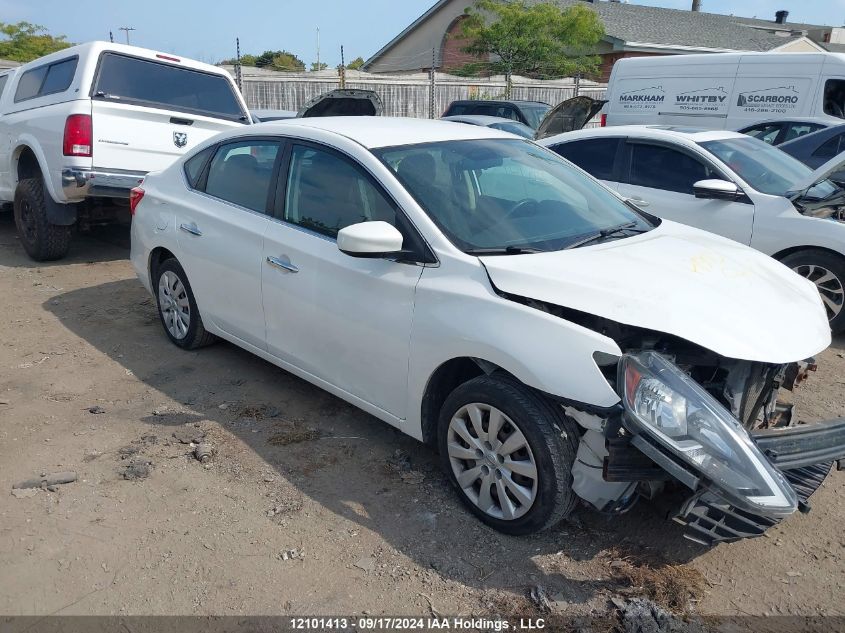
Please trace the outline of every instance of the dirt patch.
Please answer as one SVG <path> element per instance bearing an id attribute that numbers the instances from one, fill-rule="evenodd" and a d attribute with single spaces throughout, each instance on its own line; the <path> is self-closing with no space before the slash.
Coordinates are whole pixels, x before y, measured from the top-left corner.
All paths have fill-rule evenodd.
<path id="1" fill-rule="evenodd" d="M 635 594 L 646 597 L 661 607 L 677 614 L 688 613 L 693 607 L 694 602 L 700 600 L 707 585 L 705 577 L 699 570 L 687 565 L 635 563 L 624 559 L 616 559 L 610 563 L 611 571 L 615 579 Z"/>

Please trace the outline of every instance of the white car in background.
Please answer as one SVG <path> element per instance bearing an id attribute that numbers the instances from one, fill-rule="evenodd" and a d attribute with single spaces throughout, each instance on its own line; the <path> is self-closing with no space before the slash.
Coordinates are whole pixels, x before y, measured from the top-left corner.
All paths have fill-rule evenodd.
<path id="1" fill-rule="evenodd" d="M 133 191 L 132 263 L 141 281 L 156 300 L 165 333 L 178 348 L 193 349 L 221 337 L 329 391 L 416 438 L 438 446 L 445 469 L 464 502 L 481 519 L 504 532 L 524 534 L 553 525 L 572 511 L 578 497 L 607 512 L 623 512 L 645 491 L 656 494 L 668 481 L 689 490 L 679 516 L 696 540 L 709 543 L 757 535 L 805 502 L 845 450 L 845 420 L 768 431 L 791 420 L 778 398 L 779 386 L 791 387 L 807 368 L 802 361 L 830 345 L 830 329 L 814 285 L 752 249 L 696 229 L 647 217 L 553 153 L 519 137 L 477 126 L 411 119 L 335 117 L 269 123 L 219 135 Z"/>
<path id="2" fill-rule="evenodd" d="M 576 131 L 542 139 L 538 142 L 571 161 L 648 213 L 716 233 L 752 247 L 775 258 L 816 284 L 824 302 L 832 329 L 837 332 L 845 329 L 845 192 L 826 179 L 840 161 L 832 160 L 815 172 L 785 153 L 757 139 L 735 132 L 664 126 L 619 126 Z"/>

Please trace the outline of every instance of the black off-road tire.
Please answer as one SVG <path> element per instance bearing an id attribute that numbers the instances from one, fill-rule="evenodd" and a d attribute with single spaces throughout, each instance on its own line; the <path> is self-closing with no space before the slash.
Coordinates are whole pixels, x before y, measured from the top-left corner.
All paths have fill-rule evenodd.
<path id="1" fill-rule="evenodd" d="M 801 267 L 816 266 L 826 269 L 838 278 L 839 288 L 845 288 L 845 257 L 840 256 L 820 249 L 806 249 L 790 254 L 780 261 L 803 276 Z M 841 306 L 837 316 L 829 320 L 831 329 L 835 333 L 845 332 L 845 306 Z"/>
<path id="2" fill-rule="evenodd" d="M 567 517 L 577 505 L 579 499 L 572 488 L 571 470 L 575 460 L 580 437 L 577 425 L 566 417 L 560 407 L 538 392 L 505 373 L 478 377 L 461 385 L 450 394 L 442 407 L 438 423 L 438 446 L 442 466 L 464 504 L 480 519 L 497 530 L 508 534 L 521 535 L 537 532 L 554 526 Z M 490 516 L 469 499 L 459 485 L 451 465 L 447 447 L 448 430 L 451 419 L 462 407 L 471 403 L 484 403 L 497 408 L 510 418 L 526 438 L 533 454 L 538 474 L 536 498 L 527 513 L 513 520 L 505 520 Z"/>
<path id="3" fill-rule="evenodd" d="M 155 294 L 159 317 L 165 333 L 173 344 L 183 349 L 192 350 L 212 344 L 217 340 L 216 336 L 206 331 L 193 293 L 185 271 L 175 258 L 169 258 L 154 269 L 155 276 L 152 282 L 152 289 Z M 179 338 L 175 336 L 170 332 L 166 323 L 159 288 L 160 281 L 166 272 L 176 276 L 183 286 L 185 295 L 189 304 L 190 316 L 187 331 L 183 337 Z"/>
<path id="4" fill-rule="evenodd" d="M 27 254 L 36 261 L 56 260 L 65 257 L 69 249 L 71 238 L 71 227 L 52 224 L 47 219 L 46 193 L 43 182 L 39 177 L 19 180 L 14 197 L 14 218 L 19 238 Z"/>

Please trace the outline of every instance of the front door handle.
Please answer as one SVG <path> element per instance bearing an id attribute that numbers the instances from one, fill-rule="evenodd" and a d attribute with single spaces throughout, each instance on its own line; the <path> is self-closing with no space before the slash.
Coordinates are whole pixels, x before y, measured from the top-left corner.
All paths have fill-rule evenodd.
<path id="1" fill-rule="evenodd" d="M 639 207 L 647 207 L 651 204 L 648 201 L 638 198 L 631 197 L 627 199 L 635 205 Z"/>
<path id="2" fill-rule="evenodd" d="M 284 261 L 278 258 L 271 256 L 267 256 L 267 262 L 272 265 L 281 269 L 287 272 L 294 273 L 300 272 L 299 271 L 298 267 L 289 262 Z"/>
<path id="3" fill-rule="evenodd" d="M 186 232 L 195 236 L 202 236 L 202 233 L 197 227 L 195 223 L 187 224 L 183 223 L 179 226 L 181 230 Z"/>

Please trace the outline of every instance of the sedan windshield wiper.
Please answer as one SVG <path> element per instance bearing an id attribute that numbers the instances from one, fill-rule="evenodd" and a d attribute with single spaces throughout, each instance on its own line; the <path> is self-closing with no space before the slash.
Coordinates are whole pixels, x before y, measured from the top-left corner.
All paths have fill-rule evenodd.
<path id="1" fill-rule="evenodd" d="M 464 250 L 465 253 L 473 256 L 494 255 L 513 255 L 545 252 L 540 249 L 529 247 L 508 246 L 504 247 L 473 248 Z"/>
<path id="2" fill-rule="evenodd" d="M 626 232 L 634 234 L 638 234 L 646 232 L 651 229 L 644 229 L 636 228 L 638 223 L 634 220 L 620 225 L 603 229 L 595 233 L 589 235 L 571 244 L 566 246 L 566 249 L 571 249 L 590 244 L 612 237 L 619 235 Z"/>

